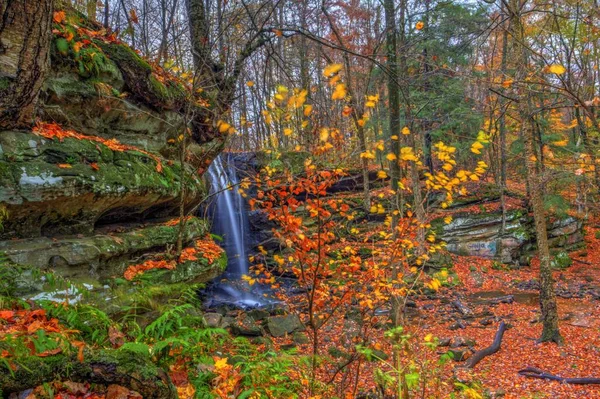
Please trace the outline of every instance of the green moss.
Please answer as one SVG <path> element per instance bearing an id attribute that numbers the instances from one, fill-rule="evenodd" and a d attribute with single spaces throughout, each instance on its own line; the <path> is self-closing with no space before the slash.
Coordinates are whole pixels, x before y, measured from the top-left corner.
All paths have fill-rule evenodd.
<path id="1" fill-rule="evenodd" d="M 4 77 L 0 76 L 0 92 L 1 92 L 8 89 L 11 85 L 13 80 L 12 79 L 8 77 Z"/>
<path id="2" fill-rule="evenodd" d="M 107 56 L 118 65 L 121 64 L 150 74 L 152 71 L 150 64 L 137 54 L 134 50 L 127 46 L 122 44 L 106 43 L 100 40 L 94 40 L 93 42 L 100 47 Z"/>
<path id="3" fill-rule="evenodd" d="M 185 99 L 185 90 L 179 85 L 168 81 L 166 85 L 160 82 L 154 75 L 150 75 L 148 79 L 150 84 L 150 87 L 154 93 L 162 102 L 166 103 L 170 103 L 176 101 L 181 101 Z"/>

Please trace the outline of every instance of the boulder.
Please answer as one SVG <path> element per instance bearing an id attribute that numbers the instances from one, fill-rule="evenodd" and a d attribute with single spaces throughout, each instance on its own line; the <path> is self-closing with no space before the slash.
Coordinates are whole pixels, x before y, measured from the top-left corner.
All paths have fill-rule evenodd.
<path id="1" fill-rule="evenodd" d="M 300 331 L 304 331 L 305 327 L 304 326 L 297 315 L 293 314 L 286 315 L 281 315 L 268 317 L 266 320 L 266 327 L 270 334 L 274 337 L 281 337 L 287 334 L 291 334 Z"/>
<path id="2" fill-rule="evenodd" d="M 255 337 L 264 335 L 263 330 L 256 320 L 244 314 L 240 315 L 230 326 L 231 332 L 233 335 L 240 336 L 244 336 Z"/>

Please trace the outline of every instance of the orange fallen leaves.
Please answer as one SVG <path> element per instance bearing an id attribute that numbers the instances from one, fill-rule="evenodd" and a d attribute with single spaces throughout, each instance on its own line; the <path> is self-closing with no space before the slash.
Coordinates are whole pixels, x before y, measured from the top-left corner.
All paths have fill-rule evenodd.
<path id="1" fill-rule="evenodd" d="M 186 248 L 184 248 L 181 253 L 179 258 L 179 262 L 182 263 L 188 261 L 193 261 L 198 260 L 197 255 L 196 257 L 197 252 L 198 252 L 196 248 L 190 247 Z"/>
<path id="2" fill-rule="evenodd" d="M 177 263 L 174 259 L 168 261 L 163 259 L 155 260 L 149 260 L 141 264 L 129 266 L 124 273 L 124 278 L 130 281 L 143 272 L 154 269 L 165 269 L 172 270 L 179 264 L 189 261 L 196 261 L 200 258 L 204 258 L 211 264 L 222 256 L 224 250 L 219 246 L 209 237 L 201 240 L 196 240 L 193 247 L 187 247 L 182 250 Z M 174 220 L 178 221 L 179 219 L 174 219 L 166 223 L 172 224 Z"/>
<path id="3" fill-rule="evenodd" d="M 166 269 L 171 270 L 176 267 L 176 261 L 156 260 L 148 260 L 141 264 L 129 266 L 124 273 L 124 278 L 129 281 L 130 281 L 138 275 L 148 270 L 157 269 Z"/>
<path id="4" fill-rule="evenodd" d="M 202 254 L 202 257 L 206 258 L 210 264 L 221 257 L 224 251 L 224 250 L 211 239 L 207 238 L 203 240 L 198 240 L 195 242 L 195 246 L 198 252 Z"/>
<path id="5" fill-rule="evenodd" d="M 163 224 L 171 227 L 179 225 L 180 219 L 181 218 L 173 218 Z M 190 220 L 193 217 L 191 216 L 186 216 L 184 219 L 186 222 Z"/>
<path id="6" fill-rule="evenodd" d="M 65 11 L 55 11 L 53 15 L 53 21 L 56 23 L 60 24 L 66 21 L 66 16 Z"/>
<path id="7" fill-rule="evenodd" d="M 105 139 L 100 137 L 82 134 L 72 130 L 66 130 L 56 123 L 38 122 L 33 129 L 34 133 L 48 139 L 57 139 L 62 142 L 65 138 L 71 138 L 81 140 L 86 140 L 102 144 L 112 150 L 117 152 L 134 151 L 144 154 L 153 159 L 157 164 L 156 169 L 159 173 L 163 171 L 161 159 L 157 156 L 134 146 L 124 144 L 115 139 Z M 66 164 L 59 164 L 58 167 L 67 167 Z"/>
<path id="8" fill-rule="evenodd" d="M 75 331 L 65 329 L 56 318 L 48 318 L 44 309 L 38 309 L 36 310 L 0 310 L 0 342 L 8 338 L 13 339 L 18 338 L 23 339 L 26 344 L 31 350 L 32 355 L 40 357 L 45 357 L 55 355 L 63 351 L 63 347 L 59 346 L 41 351 L 38 351 L 33 341 L 40 330 L 46 333 L 60 333 L 67 338 Z M 13 355 L 10 350 L 5 349 L 0 352 L 0 358 L 11 358 Z M 83 352 L 81 352 L 81 359 L 83 356 Z M 70 343 L 74 345 L 76 341 Z"/>

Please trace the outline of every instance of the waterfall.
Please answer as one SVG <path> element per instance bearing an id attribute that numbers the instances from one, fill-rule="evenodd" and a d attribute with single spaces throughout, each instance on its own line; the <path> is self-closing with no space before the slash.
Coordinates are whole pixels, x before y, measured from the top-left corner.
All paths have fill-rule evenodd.
<path id="1" fill-rule="evenodd" d="M 223 165 L 222 155 L 218 156 L 211 164 L 208 170 L 211 183 L 211 193 L 214 197 L 211 208 L 212 219 L 213 223 L 212 232 L 223 238 L 223 246 L 228 258 L 227 274 L 237 278 L 248 273 L 247 240 L 248 220 L 243 197 L 238 191 L 240 183 L 229 153 L 226 166 Z"/>
<path id="2" fill-rule="evenodd" d="M 259 283 L 251 287 L 240 277 L 249 273 L 248 252 L 248 231 L 249 224 L 244 199 L 239 192 L 239 179 L 235 169 L 232 154 L 227 154 L 226 162 L 223 161 L 224 154 L 220 154 L 211 164 L 208 170 L 208 175 L 211 186 L 210 192 L 212 199 L 209 208 L 209 212 L 212 218 L 212 233 L 222 237 L 221 245 L 224 249 L 228 258 L 228 264 L 225 274 L 221 280 L 214 283 L 207 294 L 209 301 L 205 304 L 209 307 L 225 304 L 243 308 L 256 308 L 270 306 L 276 303 Z"/>

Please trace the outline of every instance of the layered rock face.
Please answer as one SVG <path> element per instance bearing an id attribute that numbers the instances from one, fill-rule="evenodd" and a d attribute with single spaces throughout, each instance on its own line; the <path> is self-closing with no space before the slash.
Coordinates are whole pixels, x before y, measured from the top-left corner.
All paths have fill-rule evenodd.
<path id="1" fill-rule="evenodd" d="M 503 263 L 510 264 L 524 265 L 528 264 L 535 250 L 535 236 L 532 217 L 521 210 L 513 210 L 506 213 L 506 228 L 502 233 L 502 213 L 473 214 L 473 213 L 456 214 L 450 224 L 443 224 L 441 220 L 433 222 L 439 226 L 439 238 L 446 242 L 448 251 L 459 255 L 476 256 L 496 260 Z M 583 240 L 582 221 L 571 217 L 565 217 L 548 220 L 548 231 L 549 245 L 555 253 L 563 251 L 567 252 L 584 245 Z"/>
<path id="2" fill-rule="evenodd" d="M 51 70 L 43 85 L 38 106 L 38 116 L 46 125 L 27 131 L 0 131 L 0 250 L 12 263 L 57 271 L 65 277 L 91 278 L 100 282 L 120 275 L 133 258 L 174 247 L 180 227 L 164 223 L 177 216 L 181 205 L 187 210 L 193 210 L 207 194 L 201 173 L 223 146 L 222 140 L 206 143 L 189 142 L 190 158 L 183 167 L 179 161 L 179 150 L 185 127 L 185 114 L 188 106 L 185 85 L 175 79 L 168 79 L 124 44 L 100 39 L 84 40 L 78 37 L 69 42 L 57 34 L 52 43 Z M 180 280 L 207 281 L 223 270 L 223 261 L 199 268 L 189 267 Z M 184 245 L 204 236 L 209 232 L 204 220 L 191 218 L 184 232 Z M 48 127 L 57 129 L 58 134 L 47 134 Z M 78 26 L 93 29 L 80 20 Z M 74 47 L 76 42 L 85 43 L 81 48 Z"/>

